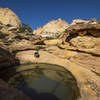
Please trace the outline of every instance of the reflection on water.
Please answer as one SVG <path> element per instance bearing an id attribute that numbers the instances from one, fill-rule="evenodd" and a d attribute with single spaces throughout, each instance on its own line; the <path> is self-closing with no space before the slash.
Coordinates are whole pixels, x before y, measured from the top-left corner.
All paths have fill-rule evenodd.
<path id="1" fill-rule="evenodd" d="M 28 65 L 18 66 L 16 69 L 16 73 L 14 73 L 12 77 L 9 78 L 8 83 L 12 85 L 18 89 L 22 91 L 32 98 L 32 100 L 77 100 L 80 95 L 79 92 L 75 79 L 70 72 L 69 72 L 62 67 L 56 66 L 58 65 L 42 64 L 30 64 L 32 65 Z M 11 73 L 11 70 L 10 71 Z"/>

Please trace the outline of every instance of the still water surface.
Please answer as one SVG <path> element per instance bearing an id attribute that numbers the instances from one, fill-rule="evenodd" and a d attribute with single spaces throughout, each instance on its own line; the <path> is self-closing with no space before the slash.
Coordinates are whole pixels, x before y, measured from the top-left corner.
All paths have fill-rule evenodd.
<path id="1" fill-rule="evenodd" d="M 61 66 L 46 64 L 31 64 L 29 65 L 23 65 L 16 67 L 16 69 L 13 75 L 10 76 L 12 77 L 9 77 L 8 83 L 12 85 L 18 89 L 22 91 L 27 95 L 33 100 L 78 100 L 79 96 L 80 96 L 79 89 L 78 89 L 76 81 L 72 74 L 68 71 L 62 67 Z M 9 71 L 11 72 L 11 68 Z"/>

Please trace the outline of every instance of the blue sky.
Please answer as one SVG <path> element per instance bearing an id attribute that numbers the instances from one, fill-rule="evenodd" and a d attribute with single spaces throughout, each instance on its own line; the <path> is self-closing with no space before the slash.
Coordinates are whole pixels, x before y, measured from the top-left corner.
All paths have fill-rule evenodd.
<path id="1" fill-rule="evenodd" d="M 69 23 L 74 19 L 86 19 L 93 18 L 100 19 L 100 0 L 0 0 L 0 6 L 5 8 L 9 8 L 13 10 L 19 17 L 22 22 L 26 24 L 28 24 L 34 29 L 45 24 L 49 21 L 55 19 L 61 18 L 65 20 Z"/>

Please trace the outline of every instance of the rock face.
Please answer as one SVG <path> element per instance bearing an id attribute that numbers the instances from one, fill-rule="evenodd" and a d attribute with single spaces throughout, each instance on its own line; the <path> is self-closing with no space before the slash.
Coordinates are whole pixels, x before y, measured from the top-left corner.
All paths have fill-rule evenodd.
<path id="1" fill-rule="evenodd" d="M 82 36 L 87 35 L 91 35 L 95 37 L 100 37 L 100 24 L 74 24 L 76 25 L 72 25 L 66 29 L 66 32 L 64 34 L 64 39 L 62 40 L 67 41 L 68 41 L 72 38 L 78 36 L 76 35 Z"/>
<path id="2" fill-rule="evenodd" d="M 71 25 L 80 24 L 86 24 L 90 22 L 85 20 L 80 19 L 76 19 L 72 21 Z"/>
<path id="3" fill-rule="evenodd" d="M 21 92 L 14 88 L 10 86 L 8 86 L 8 84 L 4 82 L 4 81 L 0 79 L 0 100 L 32 100 L 30 98 L 26 96 L 23 92 Z"/>
<path id="4" fill-rule="evenodd" d="M 74 63 L 80 64 L 80 65 L 90 69 L 91 70 L 97 74 L 100 75 L 100 66 L 99 68 L 100 64 L 100 47 L 99 42 L 100 44 L 100 38 L 96 38 L 92 36 L 84 36 L 80 37 L 82 36 L 79 36 L 72 38 L 69 42 L 70 45 L 68 45 L 64 44 L 66 45 L 61 45 L 62 48 L 70 51 L 71 52 L 76 52 L 77 54 L 73 56 L 75 57 L 70 57 L 70 60 Z"/>
<path id="5" fill-rule="evenodd" d="M 40 36 L 47 37 L 51 37 L 57 34 L 64 32 L 67 27 L 68 27 L 68 23 L 65 21 L 59 18 L 58 20 L 53 20 L 49 22 L 45 25 L 41 27 L 40 27 L 33 31 L 33 34 L 42 35 Z"/>
<path id="6" fill-rule="evenodd" d="M 87 49 L 91 49 L 96 47 L 96 39 L 91 36 L 92 37 L 82 36 L 84 37 L 78 36 L 77 37 L 72 39 L 71 41 L 70 39 L 71 46 L 78 48 Z"/>
<path id="7" fill-rule="evenodd" d="M 16 56 L 19 60 L 20 58 L 20 63 L 22 64 L 31 63 L 35 63 L 35 62 L 39 63 L 43 63 L 56 64 L 64 67 L 70 71 L 75 77 L 77 81 L 77 83 L 81 93 L 81 98 L 78 99 L 81 100 L 91 100 L 91 99 L 95 100 L 99 100 L 100 96 L 100 86 L 99 82 L 100 83 L 99 71 L 100 61 L 99 63 L 100 59 L 99 58 L 94 56 L 94 57 L 88 54 L 73 51 L 69 50 L 60 50 L 59 48 L 55 47 L 50 47 L 43 51 L 41 50 L 39 51 L 40 57 L 38 58 L 34 57 L 33 50 L 24 51 L 20 52 L 18 52 Z"/>
<path id="8" fill-rule="evenodd" d="M 16 64 L 16 60 L 15 59 L 9 52 L 4 49 L 0 47 L 0 69 L 4 68 L 3 69 L 6 67 L 12 66 Z"/>
<path id="9" fill-rule="evenodd" d="M 72 25 L 68 26 L 67 22 L 64 21 L 60 19 L 57 20 L 55 20 L 51 21 L 42 27 L 38 28 L 39 29 L 32 31 L 35 33 L 33 34 L 41 35 L 39 36 L 38 36 L 31 34 L 27 34 L 29 35 L 22 33 L 10 34 L 5 36 L 2 34 L 1 33 L 5 31 L 2 31 L 0 34 L 1 37 L 2 35 L 2 39 L 0 36 L 1 41 L 0 42 L 0 46 L 9 48 L 10 49 L 15 52 L 15 56 L 20 62 L 20 64 L 39 63 L 43 63 L 56 64 L 64 67 L 70 71 L 75 77 L 79 88 L 80 90 L 81 98 L 78 99 L 81 100 L 100 100 L 100 24 L 94 23 L 96 21 L 92 21 L 88 23 L 83 21 L 84 20 L 78 21 L 74 21 L 74 25 Z M 0 68 L 4 66 L 5 67 L 13 62 L 13 57 L 4 50 L 5 49 L 0 48 Z M 51 34 L 55 34 L 58 33 L 65 33 L 63 34 L 62 35 L 62 39 L 57 39 L 47 40 L 47 38 L 42 38 L 40 36 L 45 36 L 50 37 L 54 36 Z M 38 50 L 40 57 L 38 58 L 37 59 L 34 55 L 34 50 Z M 10 27 L 8 31 L 14 31 L 17 29 L 14 27 Z M 43 49 L 37 49 L 37 46 L 39 46 Z M 63 43 L 62 41 L 63 38 Z"/>
<path id="10" fill-rule="evenodd" d="M 61 42 L 63 41 L 59 39 L 55 39 L 53 40 L 46 40 L 43 42 L 47 45 L 55 45 L 63 43 Z"/>
<path id="11" fill-rule="evenodd" d="M 7 25 L 8 24 L 12 25 L 13 26 L 18 27 L 22 26 L 22 24 L 18 17 L 11 9 L 7 8 L 0 8 L 0 22 L 2 22 L 2 23 Z"/>

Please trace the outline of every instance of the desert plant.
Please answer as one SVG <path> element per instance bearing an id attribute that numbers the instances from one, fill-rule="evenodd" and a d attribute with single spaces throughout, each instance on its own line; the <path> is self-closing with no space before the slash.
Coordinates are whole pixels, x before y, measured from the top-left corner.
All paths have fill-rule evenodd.
<path id="1" fill-rule="evenodd" d="M 20 27 L 18 32 L 20 33 L 31 34 L 32 34 L 32 30 L 33 31 L 31 27 L 27 24 L 23 24 L 22 27 Z"/>
<path id="2" fill-rule="evenodd" d="M 12 25 L 10 24 L 6 24 L 7 27 L 12 27 Z"/>
<path id="3" fill-rule="evenodd" d="M 97 20 L 97 23 L 100 24 L 100 20 Z"/>
<path id="4" fill-rule="evenodd" d="M 52 37 L 46 37 L 46 40 L 51 40 L 55 38 Z"/>
<path id="5" fill-rule="evenodd" d="M 89 19 L 90 22 L 94 22 L 98 21 L 94 18 Z"/>

